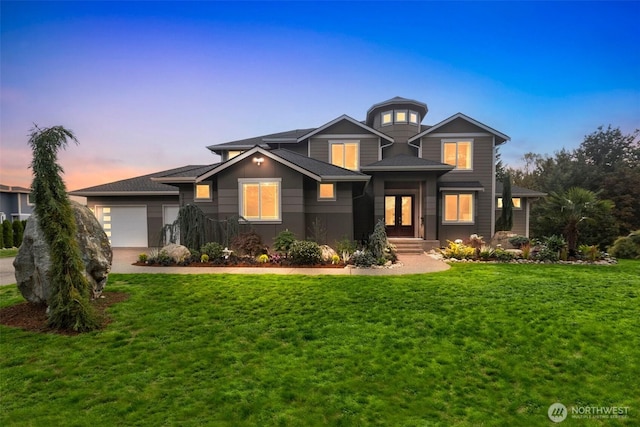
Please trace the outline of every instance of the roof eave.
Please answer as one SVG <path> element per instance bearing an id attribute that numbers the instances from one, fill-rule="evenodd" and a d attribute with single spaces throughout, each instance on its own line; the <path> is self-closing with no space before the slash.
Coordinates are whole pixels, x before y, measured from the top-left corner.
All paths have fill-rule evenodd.
<path id="1" fill-rule="evenodd" d="M 301 142 L 313 136 L 318 134 L 324 130 L 343 120 L 346 120 L 366 130 L 371 133 L 392 143 L 395 142 L 393 138 L 352 118 L 345 114 L 306 134 L 298 138 L 296 142 Z"/>
<path id="2" fill-rule="evenodd" d="M 404 171 L 410 172 L 421 171 L 441 171 L 445 172 L 455 169 L 451 166 L 445 166 L 435 165 L 433 166 L 370 166 L 362 167 L 361 170 L 366 171 Z"/>
<path id="3" fill-rule="evenodd" d="M 168 196 L 179 195 L 179 190 L 174 190 L 176 191 L 170 190 L 172 191 L 85 191 L 72 191 L 68 193 L 69 195 L 85 197 L 106 196 Z"/>

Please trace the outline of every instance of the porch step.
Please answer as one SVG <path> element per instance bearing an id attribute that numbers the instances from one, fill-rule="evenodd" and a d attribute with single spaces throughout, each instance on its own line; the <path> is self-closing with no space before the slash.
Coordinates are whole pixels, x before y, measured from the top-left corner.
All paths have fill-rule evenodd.
<path id="1" fill-rule="evenodd" d="M 424 252 L 423 245 L 423 239 L 415 238 L 389 238 L 389 242 L 395 246 L 397 254 L 421 254 Z"/>

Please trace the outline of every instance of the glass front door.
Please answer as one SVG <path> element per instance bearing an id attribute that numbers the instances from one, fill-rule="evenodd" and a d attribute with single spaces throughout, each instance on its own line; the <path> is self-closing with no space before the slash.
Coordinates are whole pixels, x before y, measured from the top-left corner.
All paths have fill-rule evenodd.
<path id="1" fill-rule="evenodd" d="M 413 212 L 413 195 L 393 195 L 391 196 L 385 196 L 385 222 L 387 235 L 393 237 L 414 237 Z"/>

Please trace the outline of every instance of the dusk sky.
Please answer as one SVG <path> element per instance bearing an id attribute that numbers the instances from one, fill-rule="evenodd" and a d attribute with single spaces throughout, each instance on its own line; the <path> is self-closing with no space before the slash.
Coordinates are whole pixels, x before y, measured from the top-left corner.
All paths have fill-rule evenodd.
<path id="1" fill-rule="evenodd" d="M 320 126 L 344 114 L 362 121 L 369 106 L 399 95 L 427 103 L 430 111 L 422 124 L 435 124 L 459 111 L 512 137 L 501 149 L 502 159 L 515 167 L 526 152 L 552 154 L 563 147 L 571 150 L 600 125 L 618 127 L 626 134 L 640 127 L 640 2 L 256 2 L 1 2 L 1 107 L 0 184 L 30 186 L 28 134 L 34 123 L 41 127 L 62 125 L 74 131 L 81 145 L 71 145 L 59 156 L 68 190 L 72 190 L 190 164 L 209 164 L 218 160 L 205 147 L 212 144 L 288 130 Z"/>

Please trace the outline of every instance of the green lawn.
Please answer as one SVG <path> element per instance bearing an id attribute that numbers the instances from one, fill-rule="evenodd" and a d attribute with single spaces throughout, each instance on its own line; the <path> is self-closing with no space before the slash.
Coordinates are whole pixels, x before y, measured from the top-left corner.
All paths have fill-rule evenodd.
<path id="1" fill-rule="evenodd" d="M 18 248 L 1 248 L 0 251 L 0 258 L 7 258 L 14 257 L 16 256 L 18 252 Z"/>
<path id="2" fill-rule="evenodd" d="M 553 426 L 546 413 L 550 403 L 561 402 L 568 407 L 603 406 L 629 407 L 628 419 L 608 420 L 567 419 L 560 425 L 640 425 L 640 262 L 628 261 L 612 266 L 499 265 L 455 264 L 449 271 L 426 275 L 373 277 L 359 276 L 166 275 L 111 275 L 108 290 L 130 292 L 130 299 L 109 309 L 113 322 L 103 331 L 73 337 L 29 333 L 1 326 L 0 385 L 0 425 L 67 426 L 147 425 L 284 426 L 330 425 L 431 426 L 470 425 Z M 0 305 L 7 306 L 22 301 L 14 285 L 0 288 Z"/>

